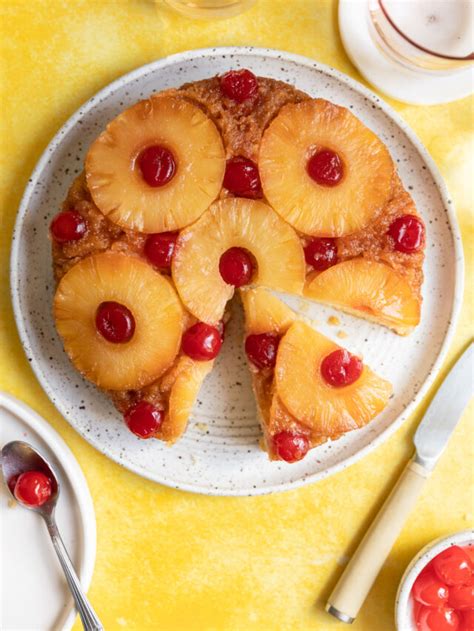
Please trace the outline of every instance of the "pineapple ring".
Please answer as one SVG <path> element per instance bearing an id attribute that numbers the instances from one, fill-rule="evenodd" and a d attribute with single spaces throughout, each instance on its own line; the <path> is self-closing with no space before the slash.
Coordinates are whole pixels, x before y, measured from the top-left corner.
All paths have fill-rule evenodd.
<path id="1" fill-rule="evenodd" d="M 321 364 L 326 355 L 341 348 L 300 320 L 294 323 L 280 341 L 275 370 L 276 390 L 284 405 L 293 416 L 311 429 L 315 434 L 331 438 L 335 438 L 348 431 L 364 426 L 385 407 L 392 392 L 392 387 L 390 383 L 378 376 L 365 365 L 359 379 L 350 385 L 338 388 L 334 388 L 325 382 L 320 371 Z"/>
<path id="2" fill-rule="evenodd" d="M 168 410 L 165 419 L 157 437 L 172 444 L 183 434 L 187 426 L 192 409 L 204 380 L 211 371 L 214 363 L 213 361 L 196 361 L 183 354 L 169 376 L 173 380 L 169 396 Z M 168 376 L 166 374 L 161 387 L 165 387 Z"/>
<path id="3" fill-rule="evenodd" d="M 234 287 L 224 282 L 219 271 L 219 261 L 222 254 L 233 246 L 244 248 L 254 256 L 258 265 L 254 278 L 254 284 L 301 295 L 305 276 L 305 266 L 302 246 L 296 232 L 265 204 L 258 201 L 239 198 L 228 198 L 214 203 L 197 222 L 180 233 L 172 263 L 172 276 L 179 294 L 186 307 L 195 317 L 204 322 L 215 325 L 222 317 L 226 303 L 234 294 Z"/>
<path id="4" fill-rule="evenodd" d="M 245 314 L 245 322 L 247 334 L 259 334 L 271 332 L 281 335 L 287 331 L 290 326 L 296 319 L 296 314 L 284 303 L 275 296 L 262 288 L 244 288 L 239 291 Z"/>
<path id="5" fill-rule="evenodd" d="M 322 99 L 314 99 L 284 106 L 265 132 L 261 144 L 258 164 L 263 188 L 266 197 L 275 210 L 298 231 L 313 236 L 338 237 L 353 233 L 368 225 L 391 197 L 394 166 L 388 150 L 379 138 L 348 110 Z M 318 185 L 307 173 L 307 161 L 315 151 L 321 149 L 329 149 L 337 153 L 342 160 L 344 173 L 340 183 L 332 187 Z"/>
<path id="6" fill-rule="evenodd" d="M 214 123 L 200 108 L 185 100 L 167 96 L 149 98 L 126 110 L 108 124 L 106 130 L 92 143 L 86 158 L 86 172 L 87 184 L 94 202 L 104 215 L 123 228 L 149 233 L 177 230 L 195 221 L 219 194 L 225 170 L 225 152 L 220 134 Z M 167 184 L 159 188 L 150 187 L 143 178 L 136 160 L 142 150 L 157 144 L 170 149 L 177 164 L 176 174 Z"/>
<path id="7" fill-rule="evenodd" d="M 183 310 L 178 297 L 170 282 L 141 259 L 118 252 L 106 252 L 84 258 L 70 269 L 60 280 L 54 299 L 54 313 L 57 329 L 63 341 L 66 352 L 77 369 L 87 378 L 101 388 L 112 390 L 138 389 L 150 383 L 162 375 L 173 362 L 179 350 L 183 326 Z M 96 330 L 95 317 L 97 308 L 100 303 L 111 300 L 124 304 L 132 313 L 135 320 L 135 331 L 130 342 L 119 344 L 109 342 Z"/>
<path id="8" fill-rule="evenodd" d="M 303 295 L 311 299 L 337 307 L 353 315 L 367 319 L 391 328 L 401 335 L 407 335 L 420 321 L 420 301 L 414 294 L 407 281 L 386 264 L 362 258 L 355 258 L 336 264 L 323 272 L 309 275 Z"/>

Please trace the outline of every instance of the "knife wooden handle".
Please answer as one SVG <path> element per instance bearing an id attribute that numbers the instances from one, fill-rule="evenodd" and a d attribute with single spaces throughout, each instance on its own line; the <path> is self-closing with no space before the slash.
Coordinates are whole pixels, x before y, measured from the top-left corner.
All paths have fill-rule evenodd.
<path id="1" fill-rule="evenodd" d="M 431 473 L 412 459 L 407 465 L 395 486 L 383 505 L 348 564 L 327 602 L 326 610 L 342 621 L 349 623 L 354 621 L 374 582 L 416 501 L 426 480 Z"/>

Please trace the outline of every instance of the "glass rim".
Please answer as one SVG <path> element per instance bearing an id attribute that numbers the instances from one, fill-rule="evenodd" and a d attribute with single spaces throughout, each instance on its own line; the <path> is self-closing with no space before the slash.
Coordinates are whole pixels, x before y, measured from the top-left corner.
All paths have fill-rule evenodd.
<path id="1" fill-rule="evenodd" d="M 405 40 L 416 48 L 435 57 L 455 61 L 465 61 L 474 60 L 474 52 L 469 54 L 466 56 L 455 56 L 443 54 L 432 50 L 422 46 L 406 35 L 393 21 L 384 5 L 384 0 L 377 0 L 378 3 L 385 17 L 395 31 Z"/>

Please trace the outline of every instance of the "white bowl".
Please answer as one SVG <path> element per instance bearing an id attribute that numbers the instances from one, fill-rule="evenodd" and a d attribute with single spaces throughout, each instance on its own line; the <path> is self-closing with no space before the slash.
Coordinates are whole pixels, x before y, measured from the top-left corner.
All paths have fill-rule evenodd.
<path id="1" fill-rule="evenodd" d="M 424 547 L 412 560 L 403 574 L 397 593 L 395 605 L 395 614 L 396 626 L 398 631 L 417 631 L 413 619 L 413 602 L 410 596 L 411 590 L 414 582 L 424 567 L 436 556 L 444 550 L 453 545 L 464 546 L 474 546 L 474 530 L 465 530 L 454 534 L 434 540 Z"/>

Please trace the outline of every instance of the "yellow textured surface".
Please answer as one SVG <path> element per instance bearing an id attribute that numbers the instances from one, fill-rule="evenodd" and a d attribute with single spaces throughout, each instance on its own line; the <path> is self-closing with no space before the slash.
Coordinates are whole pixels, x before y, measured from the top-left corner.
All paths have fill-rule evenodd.
<path id="1" fill-rule="evenodd" d="M 89 96 L 127 71 L 170 53 L 213 45 L 252 45 L 278 48 L 312 57 L 361 80 L 343 51 L 337 30 L 336 2 L 309 0 L 260 0 L 247 14 L 228 20 L 207 23 L 187 20 L 148 0 L 1 0 L 1 151 L 0 310 L 0 387 L 25 401 L 46 418 L 68 442 L 85 473 L 95 502 L 98 533 L 97 561 L 90 596 L 108 630 L 314 630 L 346 628 L 323 613 L 323 604 L 349 556 L 412 451 L 411 437 L 424 405 L 389 441 L 349 469 L 322 482 L 285 494 L 250 499 L 210 498 L 170 490 L 133 475 L 94 451 L 58 414 L 38 384 L 26 360 L 17 335 L 7 290 L 11 233 L 21 194 L 33 167 L 53 134 Z M 473 434 L 472 407 L 466 413 L 382 571 L 355 625 L 353 631 L 389 631 L 394 628 L 393 607 L 397 584 L 407 563 L 420 547 L 436 537 L 468 527 L 473 523 L 472 484 Z M 451 104 L 426 108 L 391 103 L 418 134 L 435 159 L 453 194 L 467 254 L 467 270 L 472 269 L 473 100 L 469 98 Z M 472 275 L 468 272 L 467 292 L 456 335 L 442 374 L 470 339 L 473 316 Z"/>

